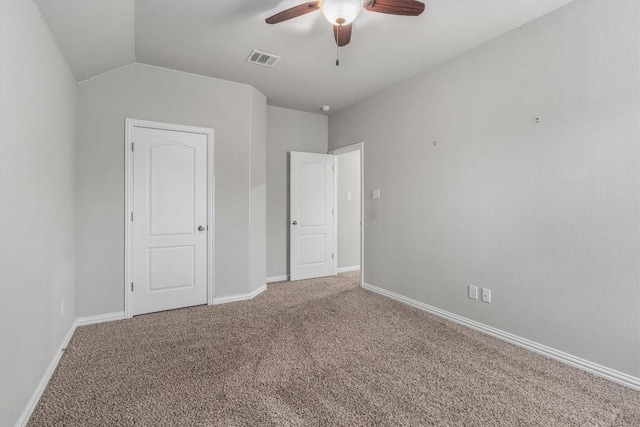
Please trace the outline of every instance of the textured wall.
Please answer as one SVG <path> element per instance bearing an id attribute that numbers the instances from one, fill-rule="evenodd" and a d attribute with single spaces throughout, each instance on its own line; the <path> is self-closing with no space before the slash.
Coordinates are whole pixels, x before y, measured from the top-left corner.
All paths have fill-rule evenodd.
<path id="1" fill-rule="evenodd" d="M 267 111 L 267 277 L 275 277 L 288 275 L 289 269 L 289 151 L 295 151 L 321 153 L 327 153 L 328 141 L 328 120 L 326 116 L 276 107 L 268 106 Z"/>
<path id="2" fill-rule="evenodd" d="M 365 281 L 386 289 L 629 374 L 640 376 L 640 180 L 640 2 L 629 0 L 579 0 L 399 85 L 330 117 L 330 145 L 332 149 L 359 141 L 365 141 L 365 194 L 380 187 L 382 199 L 365 198 Z M 467 284 L 493 289 L 492 305 L 466 298 Z"/>
<path id="3" fill-rule="evenodd" d="M 0 312 L 0 426 L 10 426 L 15 424 L 68 331 L 75 317 L 74 294 L 74 174 L 76 103 L 76 85 L 72 74 L 57 48 L 35 5 L 28 1 L 0 1 L 0 285 L 1 289 Z"/>

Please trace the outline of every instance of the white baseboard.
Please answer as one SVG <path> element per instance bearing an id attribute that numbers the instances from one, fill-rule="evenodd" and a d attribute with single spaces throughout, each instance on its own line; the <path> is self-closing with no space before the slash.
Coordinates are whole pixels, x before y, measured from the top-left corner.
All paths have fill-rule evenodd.
<path id="1" fill-rule="evenodd" d="M 123 310 L 122 312 L 109 313 L 98 315 L 79 318 L 76 319 L 76 326 L 84 326 L 99 323 L 121 320 L 125 319 L 125 314 Z"/>
<path id="2" fill-rule="evenodd" d="M 118 312 L 80 318 L 75 319 L 70 328 L 53 357 L 49 365 L 45 371 L 41 379 L 15 425 L 17 426 L 26 426 L 29 420 L 48 384 L 57 366 L 77 327 L 87 325 L 124 319 L 124 312 Z"/>
<path id="3" fill-rule="evenodd" d="M 216 305 L 228 303 L 241 301 L 250 300 L 254 298 L 263 292 L 267 290 L 267 286 L 266 284 L 252 292 L 244 294 L 228 296 L 218 297 L 214 297 L 213 304 Z"/>
<path id="4" fill-rule="evenodd" d="M 108 313 L 99 315 L 77 318 L 72 324 L 68 332 L 59 347 L 28 402 L 18 420 L 15 426 L 26 426 L 43 393 L 61 358 L 77 327 L 106 322 L 121 320 L 125 319 L 125 314 L 123 310 L 122 312 Z M 226 297 L 214 298 L 214 304 L 219 304 L 237 301 L 249 300 L 254 298 L 263 292 L 268 288 L 266 284 L 258 289 L 250 293 Z"/>
<path id="5" fill-rule="evenodd" d="M 76 329 L 76 322 L 74 321 L 71 325 L 69 330 L 63 339 L 60 345 L 54 354 L 53 358 L 44 373 L 41 379 L 37 385 L 32 395 L 17 421 L 15 426 L 26 426 L 29 420 L 48 384 L 58 364 Z"/>
<path id="6" fill-rule="evenodd" d="M 109 313 L 99 315 L 77 318 L 72 324 L 67 334 L 64 338 L 28 402 L 18 420 L 15 426 L 26 426 L 31 416 L 47 386 L 59 362 L 77 327 L 119 320 L 123 320 L 126 317 L 124 311 L 121 312 Z M 221 304 L 231 302 L 249 300 L 254 298 L 263 292 L 268 288 L 266 284 L 250 293 L 225 297 L 214 298 L 214 304 Z"/>
<path id="7" fill-rule="evenodd" d="M 289 280 L 289 276 L 288 275 L 285 275 L 281 276 L 276 276 L 267 278 L 266 281 L 267 284 L 276 282 L 287 281 Z"/>
<path id="8" fill-rule="evenodd" d="M 361 269 L 360 265 L 355 265 L 353 266 L 352 266 L 337 268 L 337 273 L 342 273 L 354 271 L 358 271 Z"/>
<path id="9" fill-rule="evenodd" d="M 361 286 L 366 289 L 446 319 L 463 325 L 534 352 L 554 359 L 564 363 L 623 385 L 633 389 L 640 390 L 640 379 L 581 358 L 526 339 L 510 333 L 443 310 L 418 301 L 369 284 L 365 283 Z"/>

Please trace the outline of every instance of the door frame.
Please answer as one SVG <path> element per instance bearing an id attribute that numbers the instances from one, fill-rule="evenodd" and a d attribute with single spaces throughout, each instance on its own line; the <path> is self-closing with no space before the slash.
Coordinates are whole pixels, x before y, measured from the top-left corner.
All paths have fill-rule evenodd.
<path id="1" fill-rule="evenodd" d="M 364 142 L 360 142 L 331 150 L 327 153 L 335 156 L 355 151 L 360 151 L 360 201 L 361 205 L 360 220 L 360 284 L 362 287 L 365 283 L 364 278 L 364 231 L 365 227 L 364 214 L 364 202 L 365 198 L 364 187 Z M 334 232 L 334 253 L 336 254 L 334 260 L 334 270 L 337 271 L 338 255 L 337 221 L 339 215 L 337 198 L 338 167 L 336 166 L 334 170 L 334 185 L 335 189 L 334 194 L 335 223 Z"/>
<path id="2" fill-rule="evenodd" d="M 133 234 L 131 224 L 133 201 L 133 158 L 132 153 L 133 133 L 134 127 L 173 131 L 206 135 L 207 139 L 207 219 L 208 223 L 207 244 L 207 305 L 213 305 L 215 280 L 214 267 L 215 217 L 214 213 L 215 203 L 214 148 L 214 131 L 210 128 L 197 127 L 127 118 L 125 118 L 125 136 L 124 140 L 125 164 L 125 205 L 124 212 L 125 234 L 124 281 L 124 318 L 132 318 L 134 303 L 131 290 L 132 244 Z"/>

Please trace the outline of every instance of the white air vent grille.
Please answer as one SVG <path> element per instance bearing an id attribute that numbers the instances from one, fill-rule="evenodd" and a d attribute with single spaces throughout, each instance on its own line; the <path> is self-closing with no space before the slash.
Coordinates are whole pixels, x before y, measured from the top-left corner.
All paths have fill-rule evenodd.
<path id="1" fill-rule="evenodd" d="M 253 50 L 247 59 L 247 62 L 268 67 L 272 68 L 280 61 L 281 57 L 274 55 L 262 52 L 255 50 Z"/>

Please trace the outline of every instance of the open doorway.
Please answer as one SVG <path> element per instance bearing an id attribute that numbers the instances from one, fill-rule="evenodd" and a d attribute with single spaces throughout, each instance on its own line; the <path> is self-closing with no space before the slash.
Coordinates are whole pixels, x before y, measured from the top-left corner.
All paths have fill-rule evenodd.
<path id="1" fill-rule="evenodd" d="M 337 274 L 357 275 L 359 282 L 363 283 L 362 269 L 363 265 L 363 175 L 363 143 L 359 143 L 337 149 L 329 152 L 335 156 L 335 178 L 336 236 Z"/>
<path id="2" fill-rule="evenodd" d="M 364 279 L 362 274 L 364 257 L 363 184 L 364 171 L 363 156 L 363 142 L 334 150 L 328 154 L 300 152 L 290 152 L 289 238 L 290 242 L 289 260 L 290 268 L 289 280 L 293 281 L 332 276 L 339 274 L 350 275 L 349 280 L 363 285 Z"/>

